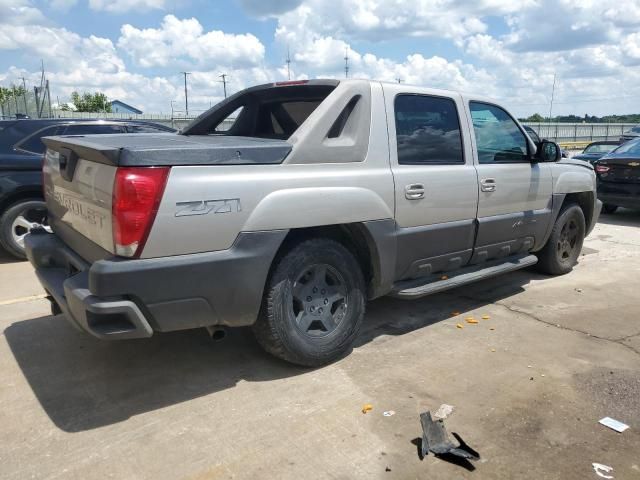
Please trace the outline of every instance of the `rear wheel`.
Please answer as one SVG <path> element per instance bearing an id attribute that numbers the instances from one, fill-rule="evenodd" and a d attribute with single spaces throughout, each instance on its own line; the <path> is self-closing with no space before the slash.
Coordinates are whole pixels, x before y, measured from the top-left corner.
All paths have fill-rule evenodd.
<path id="1" fill-rule="evenodd" d="M 572 204 L 565 207 L 560 213 L 556 221 L 546 245 L 537 254 L 539 260 L 537 266 L 538 270 L 548 274 L 556 275 L 565 274 L 571 271 L 575 264 L 582 248 L 586 230 L 584 214 L 578 205 Z"/>
<path id="2" fill-rule="evenodd" d="M 24 240 L 26 236 L 32 228 L 41 227 L 48 229 L 46 222 L 47 209 L 44 201 L 33 199 L 25 199 L 13 204 L 4 212 L 0 218 L 0 243 L 6 251 L 17 258 L 26 259 Z"/>
<path id="3" fill-rule="evenodd" d="M 616 212 L 618 208 L 618 206 L 610 204 L 604 204 L 602 208 L 603 213 L 608 214 L 612 214 Z"/>
<path id="4" fill-rule="evenodd" d="M 287 361 L 306 366 L 316 366 L 329 363 L 339 358 L 349 350 L 361 325 L 365 308 L 365 283 L 359 264 L 351 253 L 340 243 L 327 239 L 311 239 L 297 245 L 280 259 L 268 282 L 259 318 L 253 328 L 256 338 L 266 351 Z"/>

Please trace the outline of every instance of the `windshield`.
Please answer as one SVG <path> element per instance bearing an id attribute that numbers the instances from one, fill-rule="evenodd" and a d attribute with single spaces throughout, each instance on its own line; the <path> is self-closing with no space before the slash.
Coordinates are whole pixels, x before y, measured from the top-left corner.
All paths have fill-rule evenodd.
<path id="1" fill-rule="evenodd" d="M 640 139 L 636 139 L 638 140 L 633 140 L 626 143 L 617 148 L 615 151 L 616 154 L 625 154 L 636 155 L 640 156 Z"/>
<path id="2" fill-rule="evenodd" d="M 611 151 L 617 147 L 617 144 L 594 144 L 587 146 L 583 152 L 584 154 L 607 153 Z"/>

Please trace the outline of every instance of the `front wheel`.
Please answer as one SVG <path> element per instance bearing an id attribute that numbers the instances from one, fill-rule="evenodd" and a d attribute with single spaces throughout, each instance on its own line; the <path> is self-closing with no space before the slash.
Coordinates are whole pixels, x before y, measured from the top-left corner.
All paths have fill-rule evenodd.
<path id="1" fill-rule="evenodd" d="M 537 266 L 538 270 L 551 275 L 559 275 L 568 273 L 572 270 L 582 249 L 584 239 L 586 230 L 585 218 L 582 210 L 578 205 L 573 204 L 565 207 L 560 213 L 555 223 L 547 243 L 537 255 L 539 260 Z"/>
<path id="2" fill-rule="evenodd" d="M 266 351 L 289 362 L 305 366 L 317 366 L 329 363 L 341 357 L 350 349 L 362 322 L 365 308 L 365 283 L 360 267 L 353 254 L 339 243 L 329 239 L 318 238 L 301 242 L 282 257 L 271 274 L 265 293 L 259 318 L 253 328 L 257 340 Z"/>
<path id="3" fill-rule="evenodd" d="M 26 236 L 32 228 L 42 227 L 49 230 L 46 222 L 47 212 L 46 205 L 44 201 L 33 199 L 25 199 L 13 204 L 4 212 L 0 218 L 0 243 L 6 251 L 17 258 L 22 259 L 26 258 L 24 240 Z"/>

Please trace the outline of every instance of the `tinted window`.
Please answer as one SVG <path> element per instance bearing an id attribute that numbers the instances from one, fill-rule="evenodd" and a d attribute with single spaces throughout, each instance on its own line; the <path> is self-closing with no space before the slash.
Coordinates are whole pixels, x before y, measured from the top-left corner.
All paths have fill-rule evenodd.
<path id="1" fill-rule="evenodd" d="M 127 131 L 130 133 L 167 133 L 168 131 L 166 129 L 149 125 L 127 125 Z"/>
<path id="2" fill-rule="evenodd" d="M 527 142 L 525 136 L 511 117 L 502 109 L 492 105 L 475 102 L 470 102 L 470 108 L 475 134 L 479 163 L 510 162 L 528 162 Z"/>
<path id="3" fill-rule="evenodd" d="M 398 95 L 395 101 L 395 116 L 398 160 L 400 164 L 441 164 L 464 163 L 459 119 L 454 101 L 450 99 L 415 95 Z"/>
<path id="4" fill-rule="evenodd" d="M 617 145 L 611 144 L 594 144 L 587 146 L 583 152 L 584 153 L 607 153 L 611 151 L 615 148 L 617 147 Z"/>
<path id="5" fill-rule="evenodd" d="M 215 131 L 220 132 L 226 131 L 233 127 L 237 119 L 243 111 L 244 107 L 242 106 L 235 110 L 229 115 L 219 123 L 215 129 Z"/>
<path id="6" fill-rule="evenodd" d="M 56 135 L 56 131 L 58 128 L 58 126 L 53 126 L 45 129 L 29 137 L 23 142 L 17 145 L 16 144 L 16 148 L 30 152 L 38 154 L 44 154 L 46 147 L 40 138 L 47 136 L 51 136 Z"/>
<path id="7" fill-rule="evenodd" d="M 78 135 L 101 134 L 106 134 L 123 133 L 122 127 L 118 125 L 111 125 L 91 124 L 86 125 L 72 125 L 68 126 L 64 132 L 65 135 Z"/>
<path id="8" fill-rule="evenodd" d="M 540 138 L 536 132 L 532 128 L 524 126 L 525 130 L 529 136 L 534 142 L 534 143 L 538 144 L 541 142 Z"/>
<path id="9" fill-rule="evenodd" d="M 640 155 L 640 140 L 632 140 L 622 145 L 615 150 L 615 154 L 621 154 Z"/>

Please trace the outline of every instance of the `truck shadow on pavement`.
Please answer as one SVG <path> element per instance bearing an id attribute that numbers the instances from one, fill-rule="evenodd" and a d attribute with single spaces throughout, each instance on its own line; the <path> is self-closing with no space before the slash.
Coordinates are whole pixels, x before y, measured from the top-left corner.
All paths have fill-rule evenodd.
<path id="1" fill-rule="evenodd" d="M 154 335 L 151 339 L 110 342 L 101 341 L 73 329 L 62 315 L 37 318 L 14 323 L 5 330 L 5 337 L 21 369 L 44 410 L 57 427 L 68 432 L 80 432 L 123 421 L 133 416 L 233 388 L 239 381 L 260 382 L 310 373 L 310 369 L 294 366 L 274 358 L 263 352 L 248 329 L 231 329 L 223 342 L 213 342 L 203 329 Z M 405 301 L 383 298 L 370 303 L 361 332 L 354 347 L 362 346 L 381 335 L 401 335 L 449 318 L 453 310 L 463 313 L 520 292 L 531 279 L 543 277 L 526 270 L 416 301 Z"/>
<path id="2" fill-rule="evenodd" d="M 620 226 L 640 226 L 640 210 L 635 210 L 620 208 L 613 214 L 609 214 L 601 213 L 598 223 Z"/>

